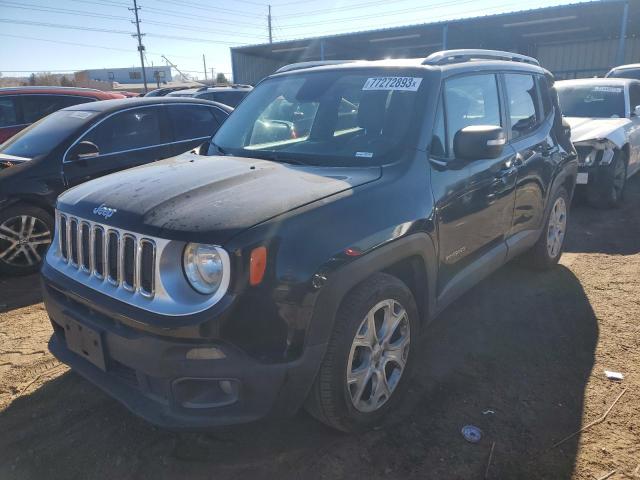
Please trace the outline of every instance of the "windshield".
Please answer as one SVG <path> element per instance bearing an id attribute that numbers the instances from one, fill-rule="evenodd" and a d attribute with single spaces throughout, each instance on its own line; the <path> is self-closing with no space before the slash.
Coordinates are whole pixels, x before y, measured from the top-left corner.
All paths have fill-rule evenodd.
<path id="1" fill-rule="evenodd" d="M 563 86 L 556 83 L 556 87 L 563 115 L 567 117 L 621 118 L 625 117 L 625 103 L 624 88 L 621 86 L 583 85 L 577 86 Z"/>
<path id="2" fill-rule="evenodd" d="M 625 69 L 613 70 L 606 76 L 609 78 L 621 78 L 640 79 L 640 68 L 635 69 Z"/>
<path id="3" fill-rule="evenodd" d="M 97 114 L 99 112 L 74 110 L 60 110 L 47 116 L 23 130 L 0 146 L 0 153 L 29 158 L 34 158 L 38 156 L 45 155 L 50 152 L 73 133 L 76 129 L 85 123 L 86 119 Z"/>
<path id="4" fill-rule="evenodd" d="M 414 134 L 417 123 L 414 118 L 417 93 L 424 80 L 420 77 L 396 76 L 382 77 L 364 73 L 342 71 L 312 72 L 272 78 L 261 83 L 240 105 L 222 126 L 214 138 L 210 153 L 221 153 L 293 163 L 334 166 L 379 165 L 395 161 L 402 150 L 412 146 L 408 136 Z"/>

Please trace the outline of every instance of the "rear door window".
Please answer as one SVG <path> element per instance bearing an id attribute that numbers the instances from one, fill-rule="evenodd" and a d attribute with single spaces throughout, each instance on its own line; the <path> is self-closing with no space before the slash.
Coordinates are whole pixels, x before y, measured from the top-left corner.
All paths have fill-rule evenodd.
<path id="1" fill-rule="evenodd" d="M 14 97 L 6 97 L 4 98 L 0 97 L 0 127 L 6 127 L 13 126 L 18 124 L 16 104 Z"/>
<path id="2" fill-rule="evenodd" d="M 632 114 L 634 111 L 635 107 L 640 106 L 640 83 L 634 83 L 630 85 L 629 89 L 630 105 L 630 110 Z"/>
<path id="3" fill-rule="evenodd" d="M 533 76 L 528 74 L 504 74 L 508 102 L 512 136 L 515 139 L 519 137 L 525 136 L 535 131 L 542 122 L 542 118 L 538 93 Z"/>
<path id="4" fill-rule="evenodd" d="M 25 123 L 32 123 L 54 112 L 66 107 L 83 103 L 94 101 L 93 98 L 65 95 L 27 95 L 21 97 L 24 120 Z"/>
<path id="5" fill-rule="evenodd" d="M 174 137 L 175 141 L 180 141 L 208 137 L 212 136 L 218 126 L 218 124 L 212 111 L 209 107 L 202 105 L 168 105 L 170 123 L 174 133 Z"/>
<path id="6" fill-rule="evenodd" d="M 162 112 L 160 107 L 144 107 L 116 113 L 99 124 L 85 135 L 82 140 L 90 141 L 97 145 L 101 155 L 109 154 L 150 147 L 170 141 L 162 136 Z"/>

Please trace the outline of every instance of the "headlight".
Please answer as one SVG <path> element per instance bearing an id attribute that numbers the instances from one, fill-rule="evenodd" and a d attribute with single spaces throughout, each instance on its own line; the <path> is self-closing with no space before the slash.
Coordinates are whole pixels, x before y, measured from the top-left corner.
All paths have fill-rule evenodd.
<path id="1" fill-rule="evenodd" d="M 223 280 L 224 268 L 223 260 L 220 248 L 212 245 L 193 243 L 189 243 L 184 250 L 183 259 L 183 265 L 185 274 L 191 286 L 198 292 L 205 295 L 210 295 L 216 292 L 222 283 Z"/>

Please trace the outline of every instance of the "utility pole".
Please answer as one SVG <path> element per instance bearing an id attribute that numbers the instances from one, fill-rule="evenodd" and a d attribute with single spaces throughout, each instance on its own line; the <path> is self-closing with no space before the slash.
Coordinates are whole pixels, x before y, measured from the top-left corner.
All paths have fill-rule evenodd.
<path id="1" fill-rule="evenodd" d="M 211 67 L 211 77 L 215 85 L 216 78 L 214 74 L 214 69 L 215 68 Z"/>
<path id="2" fill-rule="evenodd" d="M 271 5 L 268 5 L 268 30 L 269 42 L 271 45 L 272 41 L 272 22 L 271 9 Z"/>
<path id="3" fill-rule="evenodd" d="M 182 77 L 183 81 L 189 81 L 189 80 L 188 76 L 183 73 L 178 69 L 177 65 L 173 64 L 165 55 L 161 55 L 162 58 L 166 61 L 168 65 L 175 69 Z"/>
<path id="4" fill-rule="evenodd" d="M 205 55 L 204 53 L 202 57 L 203 59 L 203 63 L 204 71 L 205 81 L 207 81 L 207 69 Z"/>
<path id="5" fill-rule="evenodd" d="M 145 48 L 142 43 L 142 38 L 143 34 L 141 34 L 140 29 L 140 22 L 138 12 L 141 8 L 137 6 L 137 0 L 133 0 L 134 7 L 133 9 L 129 8 L 129 10 L 134 12 L 135 16 L 135 22 L 131 22 L 136 24 L 137 34 L 131 35 L 138 38 L 138 48 L 142 69 L 142 74 L 144 85 L 144 91 L 146 94 L 148 90 L 146 74 L 144 62 L 144 52 Z"/>

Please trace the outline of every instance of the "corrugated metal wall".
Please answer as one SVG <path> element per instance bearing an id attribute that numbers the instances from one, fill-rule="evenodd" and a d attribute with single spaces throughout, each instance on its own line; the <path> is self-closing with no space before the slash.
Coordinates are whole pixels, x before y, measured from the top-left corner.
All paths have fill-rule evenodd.
<path id="1" fill-rule="evenodd" d="M 554 73 L 557 78 L 582 78 L 605 74 L 611 67 L 615 66 L 619 39 L 609 39 L 607 40 L 588 40 L 581 42 L 558 44 L 540 45 L 537 49 L 537 57 L 543 66 Z M 640 62 L 640 38 L 626 38 L 625 59 L 624 64 Z"/>
<path id="2" fill-rule="evenodd" d="M 254 56 L 232 50 L 233 80 L 236 83 L 249 84 L 254 85 L 263 78 L 271 74 L 288 62 L 281 63 L 269 58 Z"/>

